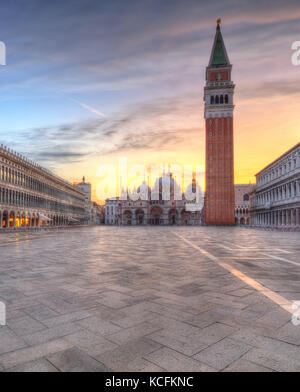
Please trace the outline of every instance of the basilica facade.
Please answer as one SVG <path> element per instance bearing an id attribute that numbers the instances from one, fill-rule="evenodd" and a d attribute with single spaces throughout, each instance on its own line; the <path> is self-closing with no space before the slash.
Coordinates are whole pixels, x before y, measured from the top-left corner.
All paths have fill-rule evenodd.
<path id="1" fill-rule="evenodd" d="M 136 191 L 131 192 L 127 192 L 127 197 L 107 199 L 105 207 L 105 223 L 112 225 L 124 225 L 128 226 L 133 225 L 201 225 L 203 220 L 202 211 L 203 200 L 196 200 L 197 189 L 199 189 L 194 178 L 188 192 L 195 194 L 195 200 L 186 197 L 187 193 L 183 193 L 173 177 L 172 173 L 158 178 L 152 190 L 145 181 Z"/>

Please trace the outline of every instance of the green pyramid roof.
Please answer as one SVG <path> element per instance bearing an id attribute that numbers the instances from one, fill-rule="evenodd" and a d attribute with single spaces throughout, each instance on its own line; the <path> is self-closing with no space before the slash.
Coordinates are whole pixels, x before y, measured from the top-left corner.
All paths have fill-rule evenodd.
<path id="1" fill-rule="evenodd" d="M 209 66 L 219 66 L 230 65 L 229 59 L 226 50 L 220 28 L 220 26 L 218 23 L 217 27 L 214 43 L 211 55 Z"/>

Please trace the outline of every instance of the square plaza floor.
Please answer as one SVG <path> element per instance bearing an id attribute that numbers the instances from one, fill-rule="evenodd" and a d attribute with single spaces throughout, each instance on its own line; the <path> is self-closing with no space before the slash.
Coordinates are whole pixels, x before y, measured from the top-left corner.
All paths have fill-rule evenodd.
<path id="1" fill-rule="evenodd" d="M 300 329 L 293 301 L 300 301 L 300 233 L 275 232 L 242 228 L 184 227 L 101 227 L 37 233 L 0 233 L 0 300 L 6 305 L 7 315 L 6 326 L 0 326 L 0 371 L 226 371 L 300 371 Z"/>

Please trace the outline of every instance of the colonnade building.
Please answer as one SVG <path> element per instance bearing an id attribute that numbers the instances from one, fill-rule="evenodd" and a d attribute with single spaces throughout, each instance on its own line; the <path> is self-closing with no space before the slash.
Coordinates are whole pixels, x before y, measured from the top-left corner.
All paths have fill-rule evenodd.
<path id="1" fill-rule="evenodd" d="M 71 184 L 35 163 L 29 160 L 5 147 L 1 146 L 0 149 L 0 230 L 18 228 L 24 228 L 46 226 L 62 226 L 72 224 L 79 224 L 84 220 L 85 214 L 84 201 L 85 203 L 85 196 L 83 192 Z"/>
<path id="2" fill-rule="evenodd" d="M 296 228 L 300 228 L 300 142 L 262 170 L 256 176 L 256 188 L 251 197 L 251 215 L 252 225 L 257 226 L 277 227 Z"/>

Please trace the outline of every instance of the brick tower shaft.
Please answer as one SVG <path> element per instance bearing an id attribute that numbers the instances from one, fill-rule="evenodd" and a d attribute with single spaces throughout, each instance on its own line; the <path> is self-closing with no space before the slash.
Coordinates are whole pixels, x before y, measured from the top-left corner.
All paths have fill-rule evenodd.
<path id="1" fill-rule="evenodd" d="M 232 66 L 229 61 L 220 28 L 220 20 L 218 20 L 215 38 L 210 60 L 209 65 L 206 70 L 206 85 L 204 90 L 206 132 L 206 183 L 205 206 L 205 223 L 209 225 L 235 225 L 235 214 L 234 205 L 235 201 L 234 192 L 234 178 L 233 123 L 233 113 L 234 107 L 233 103 L 234 85 L 231 79 L 231 74 Z"/>

